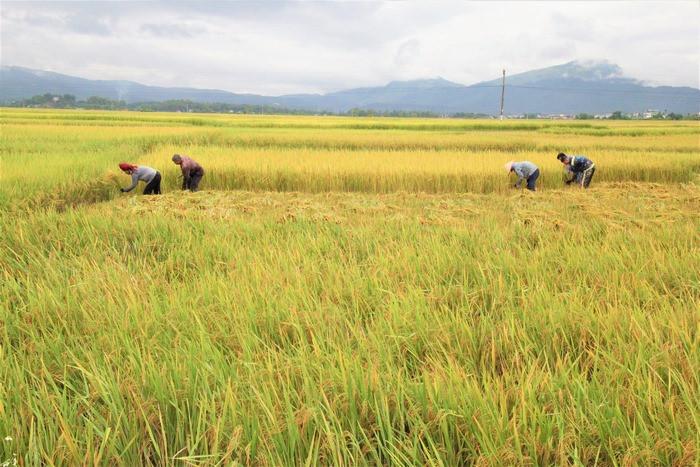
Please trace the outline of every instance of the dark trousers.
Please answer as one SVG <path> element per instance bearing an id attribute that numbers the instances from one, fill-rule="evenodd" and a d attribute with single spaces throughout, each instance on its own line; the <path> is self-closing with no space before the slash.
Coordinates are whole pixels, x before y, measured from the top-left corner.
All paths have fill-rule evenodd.
<path id="1" fill-rule="evenodd" d="M 154 177 L 146 186 L 143 193 L 144 195 L 157 194 L 161 194 L 161 176 L 160 172 L 156 172 L 156 174 Z"/>
<path id="2" fill-rule="evenodd" d="M 203 171 L 200 171 L 191 173 L 189 179 L 185 180 L 185 184 L 184 188 L 194 192 L 198 190 L 198 186 L 200 182 L 203 177 L 204 173 Z"/>
<path id="3" fill-rule="evenodd" d="M 584 188 L 588 188 L 595 172 L 595 166 L 581 172 L 576 175 L 576 183 Z"/>
<path id="4" fill-rule="evenodd" d="M 536 182 L 540 175 L 540 171 L 541 170 L 537 169 L 530 175 L 527 180 L 527 189 L 531 191 L 536 191 Z"/>

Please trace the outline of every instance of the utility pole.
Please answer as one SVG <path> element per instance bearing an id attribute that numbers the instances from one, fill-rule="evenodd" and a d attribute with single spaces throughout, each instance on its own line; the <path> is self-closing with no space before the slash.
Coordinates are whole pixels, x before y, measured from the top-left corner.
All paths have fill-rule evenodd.
<path id="1" fill-rule="evenodd" d="M 506 72 L 504 68 L 503 70 L 502 85 L 501 99 L 500 110 L 500 119 L 503 120 L 504 99 L 505 85 L 505 74 Z"/>

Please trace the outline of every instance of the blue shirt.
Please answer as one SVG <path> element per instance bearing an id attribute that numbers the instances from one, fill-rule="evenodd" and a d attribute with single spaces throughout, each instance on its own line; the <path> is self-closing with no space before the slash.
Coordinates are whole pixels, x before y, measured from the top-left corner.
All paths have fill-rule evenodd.
<path id="1" fill-rule="evenodd" d="M 572 156 L 568 170 L 574 173 L 581 173 L 595 165 L 590 159 L 589 159 L 584 156 L 578 155 L 576 156 Z"/>

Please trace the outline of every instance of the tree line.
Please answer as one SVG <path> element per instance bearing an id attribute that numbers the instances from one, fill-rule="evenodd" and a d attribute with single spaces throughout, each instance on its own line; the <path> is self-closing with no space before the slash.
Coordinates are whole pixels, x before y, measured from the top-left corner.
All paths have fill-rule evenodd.
<path id="1" fill-rule="evenodd" d="M 440 117 L 461 118 L 494 118 L 490 115 L 481 113 L 460 112 L 451 114 L 441 114 L 429 111 L 392 110 L 382 111 L 370 109 L 354 108 L 344 112 L 342 111 L 315 110 L 287 108 L 276 105 L 235 104 L 219 103 L 196 102 L 188 100 L 170 100 L 154 102 L 146 102 L 128 103 L 123 100 L 116 100 L 95 96 L 82 100 L 77 99 L 74 95 L 46 93 L 22 100 L 0 103 L 2 106 L 13 107 L 106 110 L 128 110 L 149 112 L 174 112 L 264 114 L 315 115 L 334 115 L 339 116 L 436 118 Z M 673 113 L 663 113 L 659 112 L 651 118 L 656 119 L 669 119 L 673 120 L 690 119 L 697 120 L 699 115 L 691 114 L 685 115 Z M 631 115 L 616 110 L 606 119 L 619 120 L 633 119 Z M 579 112 L 574 118 L 584 120 L 593 119 L 594 115 Z M 526 114 L 530 118 L 537 118 L 537 114 Z"/>
<path id="2" fill-rule="evenodd" d="M 183 112 L 206 113 L 272 114 L 315 115 L 381 116 L 404 117 L 437 117 L 442 116 L 433 112 L 415 111 L 380 111 L 356 108 L 343 112 L 334 112 L 326 110 L 315 110 L 287 108 L 276 105 L 235 104 L 196 102 L 188 100 L 172 100 L 149 102 L 128 103 L 123 100 L 116 100 L 95 96 L 82 100 L 76 99 L 75 95 L 65 94 L 61 95 L 57 94 L 46 93 L 25 99 L 1 104 L 10 107 L 51 108 L 64 109 L 119 110 L 128 110 L 149 112 Z M 471 116 L 476 114 L 467 114 Z"/>

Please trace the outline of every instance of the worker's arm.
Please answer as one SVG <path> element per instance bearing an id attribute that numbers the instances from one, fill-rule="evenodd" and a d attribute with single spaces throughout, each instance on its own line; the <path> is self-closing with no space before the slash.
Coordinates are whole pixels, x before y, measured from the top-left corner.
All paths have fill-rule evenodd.
<path id="1" fill-rule="evenodd" d="M 571 166 L 567 166 L 565 170 L 565 178 L 569 176 L 571 177 L 567 179 L 566 178 L 565 183 L 568 185 L 572 183 L 576 178 L 576 175 Z"/>
<path id="2" fill-rule="evenodd" d="M 513 170 L 514 172 L 517 176 L 517 181 L 515 185 L 513 185 L 517 188 L 520 188 L 523 180 L 525 179 L 524 175 L 522 171 L 523 170 L 518 167 L 514 167 Z"/>
<path id="3" fill-rule="evenodd" d="M 137 185 L 138 183 L 138 178 L 139 176 L 136 172 L 132 173 L 132 183 L 129 187 L 120 189 L 123 192 L 129 192 L 133 190 Z"/>

